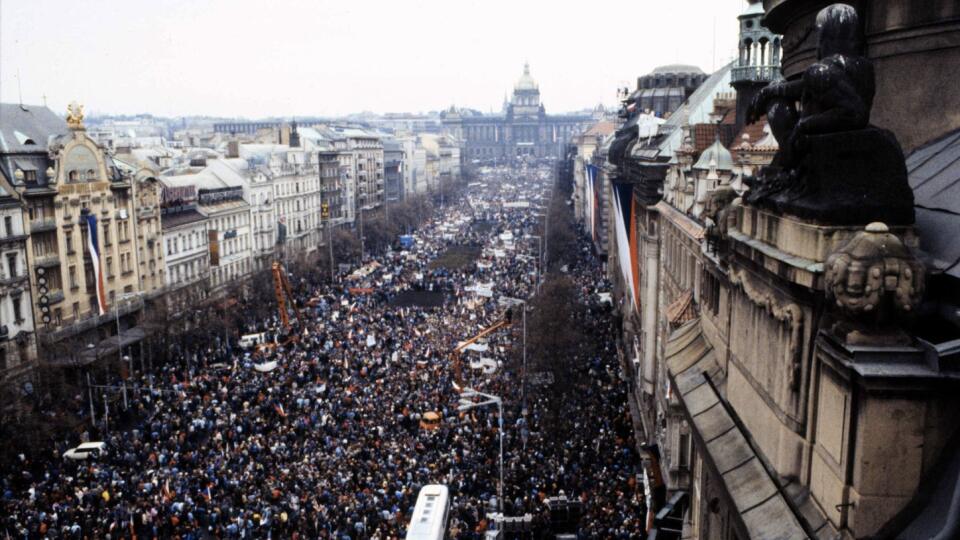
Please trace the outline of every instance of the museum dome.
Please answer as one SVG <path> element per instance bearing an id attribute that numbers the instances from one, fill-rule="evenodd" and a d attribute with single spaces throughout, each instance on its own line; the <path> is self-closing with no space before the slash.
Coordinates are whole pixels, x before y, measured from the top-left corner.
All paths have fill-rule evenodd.
<path id="1" fill-rule="evenodd" d="M 529 64 L 525 62 L 524 68 L 524 72 L 517 82 L 515 86 L 515 90 L 537 90 L 538 88 L 537 84 L 530 74 L 529 69 Z"/>

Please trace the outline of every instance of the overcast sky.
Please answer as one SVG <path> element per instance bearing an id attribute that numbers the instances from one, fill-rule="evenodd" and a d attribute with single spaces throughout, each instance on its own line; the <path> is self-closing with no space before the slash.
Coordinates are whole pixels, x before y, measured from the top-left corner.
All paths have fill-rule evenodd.
<path id="1" fill-rule="evenodd" d="M 240 117 L 338 115 L 366 110 L 378 112 L 414 112 L 441 109 L 453 104 L 487 111 L 500 108 L 505 91 L 510 90 L 528 60 L 548 112 L 563 112 L 615 101 L 615 90 L 661 64 L 691 63 L 709 72 L 731 58 L 736 50 L 737 16 L 748 6 L 743 0 L 171 0 L 0 0 L 0 100 L 18 102 L 18 71 L 23 103 L 48 105 L 60 113 L 72 99 L 84 104 L 87 111 L 110 113 L 149 113 L 168 116 L 203 114 Z"/>

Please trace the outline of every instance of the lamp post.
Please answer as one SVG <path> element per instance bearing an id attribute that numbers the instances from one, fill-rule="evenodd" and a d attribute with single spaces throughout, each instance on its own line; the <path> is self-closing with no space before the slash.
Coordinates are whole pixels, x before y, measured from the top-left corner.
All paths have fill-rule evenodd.
<path id="1" fill-rule="evenodd" d="M 461 394 L 461 398 L 459 401 L 458 411 L 465 412 L 475 408 L 496 404 L 498 409 L 499 453 L 499 473 L 498 496 L 498 508 L 500 513 L 503 514 L 503 450 L 504 446 L 503 441 L 503 431 L 504 423 L 502 403 L 502 399 L 497 396 L 477 391 L 471 388 L 465 388 Z M 484 398 L 484 401 L 472 401 L 476 397 Z"/>
<path id="2" fill-rule="evenodd" d="M 134 298 L 138 298 L 142 296 L 143 292 L 131 292 L 129 293 L 124 293 L 118 296 L 115 301 L 115 314 L 117 331 L 118 353 L 118 357 L 121 367 L 125 359 L 128 363 L 128 368 L 127 377 L 129 375 L 133 365 L 129 365 L 130 357 L 122 355 L 122 340 L 119 316 L 120 302 Z M 128 403 L 126 377 L 121 377 L 122 381 L 122 390 L 124 409 L 128 409 Z"/>
<path id="3" fill-rule="evenodd" d="M 365 249 L 364 226 L 363 215 L 364 217 L 364 205 L 366 198 L 366 191 L 361 183 L 359 194 L 359 226 L 360 232 L 361 254 L 360 262 L 362 265 L 364 261 Z"/>
<path id="4" fill-rule="evenodd" d="M 537 266 L 536 265 L 537 272 L 536 281 L 537 289 L 539 293 L 541 278 L 544 273 L 543 270 L 543 236 L 537 235 L 527 235 L 527 238 L 535 238 L 538 242 L 538 251 Z"/>

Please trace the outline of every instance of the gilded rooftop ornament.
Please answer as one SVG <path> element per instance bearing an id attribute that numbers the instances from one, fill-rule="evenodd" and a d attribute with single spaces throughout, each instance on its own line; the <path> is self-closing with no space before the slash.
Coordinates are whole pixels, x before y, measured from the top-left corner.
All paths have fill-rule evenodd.
<path id="1" fill-rule="evenodd" d="M 84 129 L 83 122 L 84 117 L 83 106 L 74 101 L 68 105 L 67 112 L 66 121 L 69 128 L 76 130 Z"/>

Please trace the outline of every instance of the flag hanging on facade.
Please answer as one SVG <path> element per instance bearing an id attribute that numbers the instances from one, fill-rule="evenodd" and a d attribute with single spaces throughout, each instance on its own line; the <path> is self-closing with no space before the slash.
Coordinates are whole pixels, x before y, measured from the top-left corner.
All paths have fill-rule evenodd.
<path id="1" fill-rule="evenodd" d="M 87 239 L 87 246 L 93 269 L 99 315 L 105 315 L 108 309 L 102 271 L 98 241 L 98 233 L 96 216 L 92 212 L 85 215 L 88 230 Z"/>

